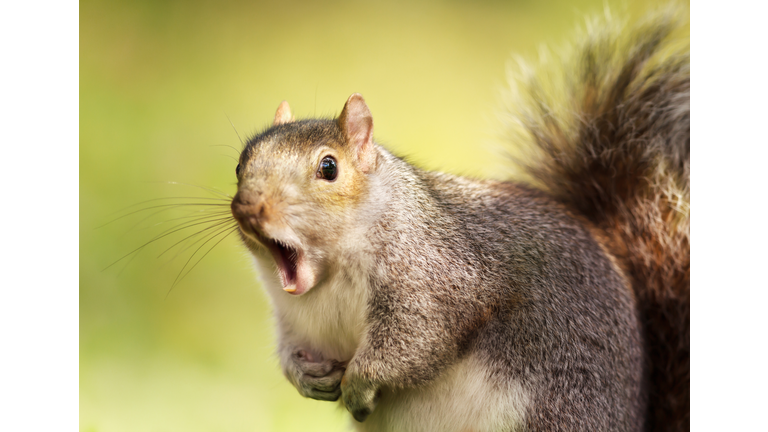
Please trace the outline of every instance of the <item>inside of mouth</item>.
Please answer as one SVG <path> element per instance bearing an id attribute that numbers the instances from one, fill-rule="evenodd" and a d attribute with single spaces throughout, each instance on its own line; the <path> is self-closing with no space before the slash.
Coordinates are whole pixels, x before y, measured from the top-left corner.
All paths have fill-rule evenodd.
<path id="1" fill-rule="evenodd" d="M 270 249 L 273 254 L 282 277 L 285 288 L 296 283 L 297 265 L 298 258 L 296 250 L 292 248 L 275 241 L 270 241 Z"/>

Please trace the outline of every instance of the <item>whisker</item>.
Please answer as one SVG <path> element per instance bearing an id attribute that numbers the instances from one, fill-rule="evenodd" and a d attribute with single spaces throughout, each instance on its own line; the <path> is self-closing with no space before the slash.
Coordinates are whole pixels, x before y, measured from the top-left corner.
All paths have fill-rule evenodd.
<path id="1" fill-rule="evenodd" d="M 132 204 L 121 209 L 107 214 L 109 216 L 120 213 L 127 210 L 138 206 L 144 204 L 151 202 L 167 200 L 178 200 L 182 199 L 189 200 L 208 200 L 221 201 L 222 203 L 231 201 L 231 199 L 224 198 L 208 197 L 166 197 L 164 198 L 158 198 L 146 200 Z"/>
<path id="2" fill-rule="evenodd" d="M 232 215 L 230 210 L 213 209 L 204 208 L 199 210 L 193 211 L 192 213 L 185 216 L 181 216 L 160 221 L 154 224 L 147 227 L 147 229 L 161 225 L 167 223 L 179 220 L 195 218 L 220 217 L 228 215 Z M 162 209 L 142 219 L 141 223 L 142 222 L 162 212 L 166 211 L 171 209 Z"/>
<path id="3" fill-rule="evenodd" d="M 122 236 L 127 236 L 140 230 L 151 230 L 151 238 L 140 239 L 137 246 L 104 267 L 102 271 L 119 267 L 118 276 L 125 271 L 142 251 L 159 249 L 159 253 L 155 259 L 167 264 L 191 253 L 174 280 L 171 288 L 178 285 L 223 239 L 240 229 L 232 216 L 230 207 L 233 196 L 216 188 L 175 181 L 164 182 L 147 182 L 183 186 L 189 186 L 199 189 L 186 196 L 174 196 L 141 201 L 109 214 L 106 221 L 94 229 L 100 229 L 120 221 L 129 227 Z M 228 147 L 239 155 L 241 151 L 230 145 L 212 145 L 212 147 Z M 161 247 L 149 247 L 155 243 Z M 224 155 L 235 160 L 230 154 Z"/>
<path id="4" fill-rule="evenodd" d="M 234 197 L 226 193 L 215 188 L 206 187 L 198 185 L 185 183 L 181 182 L 170 182 L 164 182 L 164 183 L 176 185 L 182 185 L 199 188 L 214 194 L 228 198 L 230 201 Z"/>
<path id="5" fill-rule="evenodd" d="M 232 216 L 220 217 L 211 216 L 201 217 L 201 218 L 197 220 L 187 221 L 168 228 L 160 233 L 160 235 L 172 230 L 176 232 L 189 228 L 200 225 L 211 224 L 222 224 L 229 220 L 233 220 Z"/>
<path id="6" fill-rule="evenodd" d="M 213 212 L 210 212 L 211 209 L 203 209 L 194 212 L 195 214 L 173 218 L 163 221 L 158 222 L 143 229 L 148 229 L 170 222 L 185 219 L 194 218 L 217 217 L 224 216 L 230 214 L 230 210 L 217 210 Z M 166 208 L 157 211 L 143 218 L 138 222 L 129 228 L 123 236 L 124 236 L 132 232 L 141 224 L 151 218 L 159 214 L 174 209 L 172 208 Z M 201 216 L 202 213 L 206 213 L 205 216 Z"/>
<path id="7" fill-rule="evenodd" d="M 234 160 L 235 162 L 239 163 L 239 160 L 236 158 L 230 155 L 221 155 L 227 157 Z"/>
<path id="8" fill-rule="evenodd" d="M 237 131 L 235 126 L 229 116 L 228 116 L 225 111 L 224 113 L 234 130 L 242 146 L 243 145 L 244 146 L 245 145 L 238 132 Z M 238 156 L 240 152 L 235 149 L 238 153 Z"/>
<path id="9" fill-rule="evenodd" d="M 199 238 L 185 247 L 179 250 L 169 261 L 170 262 L 174 260 L 183 253 L 185 252 L 210 236 L 213 235 L 215 236 L 218 232 L 214 232 L 213 234 L 209 233 Z M 236 224 L 225 226 L 225 228 L 239 228 Z M 193 236 L 190 236 L 185 239 L 185 242 L 189 242 Z M 216 226 L 220 227 L 226 224 L 220 223 Z M 199 232 L 194 235 L 202 234 Z"/>
<path id="10" fill-rule="evenodd" d="M 208 222 L 199 222 L 192 224 L 181 224 L 181 227 L 177 226 L 172 228 L 171 227 L 172 231 L 159 234 L 152 239 L 137 248 L 126 254 L 103 269 L 102 271 L 106 270 L 127 257 L 139 251 L 149 245 L 165 237 L 174 233 L 194 226 L 203 224 Z"/>
<path id="11" fill-rule="evenodd" d="M 185 216 L 181 216 L 161 221 L 151 226 L 158 226 L 162 224 L 174 221 L 193 218 L 218 217 L 225 216 L 229 215 L 231 217 L 231 210 L 218 210 L 212 211 L 212 209 L 204 209 L 202 210 L 194 211 L 194 214 L 190 214 Z"/>
<path id="12" fill-rule="evenodd" d="M 197 266 L 205 256 L 227 237 L 236 231 L 237 227 L 234 227 L 208 250 L 203 256 L 198 259 L 196 263 L 182 276 L 182 274 L 189 263 L 200 250 L 209 242 L 214 239 L 219 235 L 227 231 L 225 230 L 221 231 L 207 240 L 199 247 L 195 251 L 190 257 L 187 261 L 174 282 L 166 295 L 166 298 L 173 288 Z"/>
<path id="13" fill-rule="evenodd" d="M 131 262 L 135 259 L 138 254 L 134 254 L 129 260 L 127 260 L 125 264 L 118 273 L 117 275 L 118 277 L 127 269 Z"/>
<path id="14" fill-rule="evenodd" d="M 171 209 L 174 208 L 195 206 L 208 207 L 229 207 L 231 204 L 217 203 L 181 203 L 177 204 L 166 204 L 151 206 L 136 210 L 123 215 L 113 219 L 95 228 L 98 229 L 113 223 L 119 220 L 135 214 L 154 209 L 163 208 Z"/>
<path id="15" fill-rule="evenodd" d="M 207 221 L 205 222 L 214 223 L 215 221 L 215 224 L 208 227 L 200 230 L 190 235 L 175 243 L 164 251 L 156 257 L 158 258 L 162 257 L 165 253 L 169 251 L 181 243 L 191 238 L 199 235 L 206 231 L 220 227 L 224 224 L 226 220 L 231 218 L 225 219 L 218 219 Z"/>
<path id="16" fill-rule="evenodd" d="M 234 147 L 230 145 L 210 145 L 210 147 L 227 147 L 232 149 L 237 152 L 238 157 L 239 156 L 241 152 L 237 149 Z M 242 144 L 242 141 L 241 142 Z"/>

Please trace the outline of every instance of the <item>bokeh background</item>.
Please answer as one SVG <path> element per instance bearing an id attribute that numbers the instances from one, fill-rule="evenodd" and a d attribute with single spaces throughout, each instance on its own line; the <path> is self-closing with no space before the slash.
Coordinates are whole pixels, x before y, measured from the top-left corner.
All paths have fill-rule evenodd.
<path id="1" fill-rule="evenodd" d="M 618 2 L 599 0 L 537 1 L 296 1 L 266 2 L 138 1 L 80 1 L 80 431 L 335 431 L 348 429 L 350 418 L 334 404 L 304 399 L 283 379 L 273 353 L 274 341 L 268 302 L 257 282 L 248 257 L 234 235 L 220 242 L 180 283 L 173 284 L 194 250 L 178 248 L 157 257 L 181 238 L 164 238 L 111 266 L 116 261 L 187 215 L 184 208 L 157 213 L 173 200 L 146 201 L 172 197 L 215 198 L 206 188 L 235 193 L 235 159 L 242 140 L 270 124 L 280 100 L 287 99 L 297 117 L 336 116 L 351 93 L 362 92 L 374 116 L 376 140 L 423 167 L 470 175 L 499 177 L 505 174 L 499 155 L 503 135 L 498 116 L 507 68 L 515 55 L 534 60 L 541 45 L 562 46 L 585 24 L 584 16 L 610 11 L 637 16 L 659 2 Z"/>

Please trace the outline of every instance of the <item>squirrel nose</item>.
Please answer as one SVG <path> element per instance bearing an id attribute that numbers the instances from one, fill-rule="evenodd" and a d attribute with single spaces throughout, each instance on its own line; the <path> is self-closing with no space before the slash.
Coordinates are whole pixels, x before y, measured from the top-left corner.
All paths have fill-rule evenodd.
<path id="1" fill-rule="evenodd" d="M 249 228 L 255 231 L 258 227 L 259 229 L 269 216 L 269 206 L 262 194 L 254 191 L 246 190 L 239 190 L 235 196 L 231 204 L 231 210 L 234 217 L 242 227 Z"/>

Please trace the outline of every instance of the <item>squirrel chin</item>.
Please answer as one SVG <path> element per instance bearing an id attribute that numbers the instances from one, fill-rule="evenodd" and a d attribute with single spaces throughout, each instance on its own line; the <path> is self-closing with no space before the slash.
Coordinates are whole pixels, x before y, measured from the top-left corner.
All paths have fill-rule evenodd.
<path id="1" fill-rule="evenodd" d="M 300 281 L 296 281 L 296 282 L 290 285 L 286 286 L 283 283 L 283 290 L 289 294 L 297 296 L 304 294 L 311 289 L 313 285 L 308 283 L 301 283 Z M 282 283 L 282 275 L 280 275 L 281 281 Z"/>

